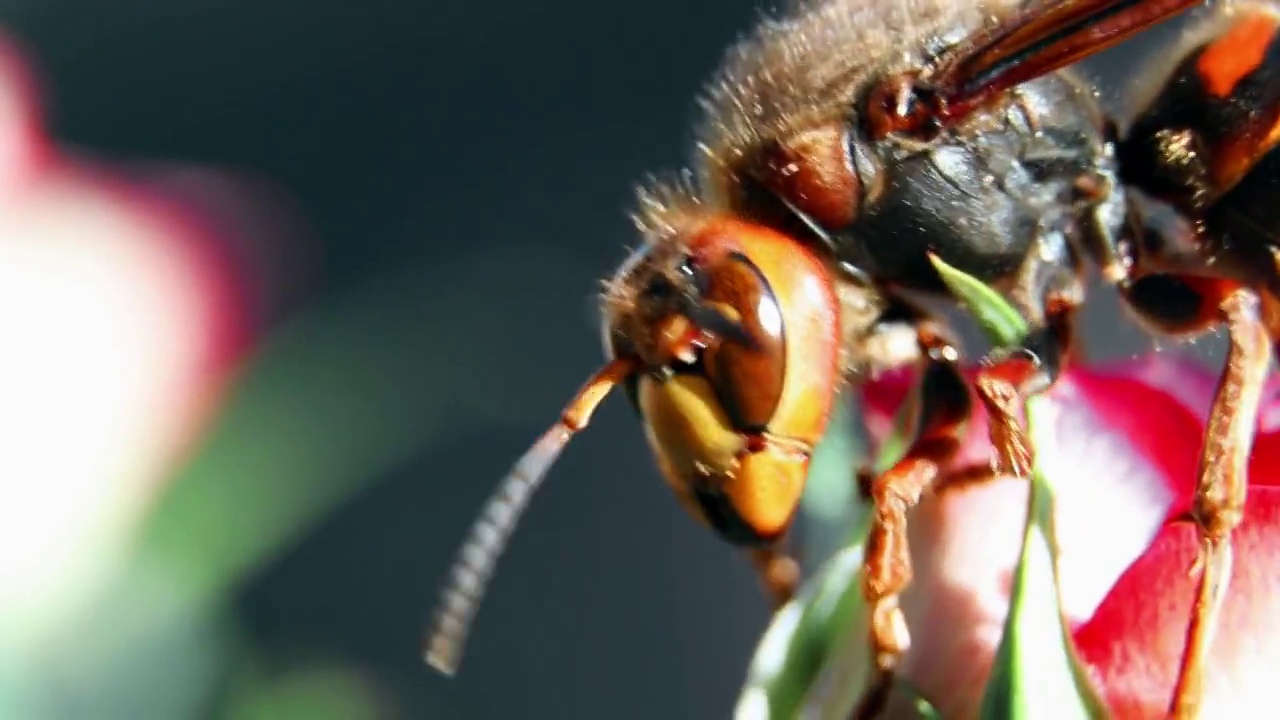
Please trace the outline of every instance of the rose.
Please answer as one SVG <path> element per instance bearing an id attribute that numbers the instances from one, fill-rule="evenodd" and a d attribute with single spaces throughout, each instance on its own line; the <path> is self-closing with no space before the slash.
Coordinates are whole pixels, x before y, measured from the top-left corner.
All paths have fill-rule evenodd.
<path id="1" fill-rule="evenodd" d="M 1215 377 L 1191 361 L 1159 356 L 1091 369 L 1072 369 L 1055 387 L 1037 413 L 1052 428 L 1053 445 L 1038 445 L 1038 462 L 1055 487 L 1062 604 L 1078 654 L 1096 689 L 1117 718 L 1163 718 L 1173 691 L 1195 587 L 1190 570 L 1198 546 L 1195 527 L 1176 519 L 1191 506 L 1196 468 Z M 924 499 L 909 520 L 915 577 L 902 602 L 914 643 L 903 662 L 902 676 L 946 718 L 976 717 L 1000 640 L 1025 519 L 1027 484 L 1010 477 L 978 484 L 946 488 Z M 1280 517 L 1280 403 L 1272 385 L 1265 394 L 1250 470 L 1250 486 L 1244 521 L 1234 534 L 1236 553 L 1233 576 L 1210 653 L 1202 717 L 1256 716 L 1274 694 L 1274 669 L 1280 665 Z M 874 438 L 885 438 L 909 385 L 906 375 L 895 375 L 868 386 L 865 391 L 867 425 Z M 990 455 L 985 419 L 977 412 L 956 466 L 985 462 Z"/>

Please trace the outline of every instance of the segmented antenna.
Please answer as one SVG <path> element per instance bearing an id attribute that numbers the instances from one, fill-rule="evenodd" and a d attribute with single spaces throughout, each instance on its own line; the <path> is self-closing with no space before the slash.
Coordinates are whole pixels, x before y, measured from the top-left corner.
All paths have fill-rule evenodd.
<path id="1" fill-rule="evenodd" d="M 498 561 L 530 500 L 549 470 L 572 437 L 587 425 L 594 410 L 618 382 L 636 370 L 635 360 L 617 358 L 597 372 L 575 396 L 558 421 L 521 457 L 487 502 L 472 528 L 453 565 L 449 582 L 445 585 L 435 615 L 434 628 L 427 638 L 423 651 L 425 663 L 446 675 L 456 675 L 470 627 Z"/>
<path id="2" fill-rule="evenodd" d="M 443 590 L 436 614 L 435 625 L 424 650 L 425 662 L 442 673 L 451 676 L 456 673 L 471 624 L 497 563 L 532 496 L 575 431 L 560 421 L 538 440 L 520 459 L 487 502 L 464 543 L 452 568 L 450 580 Z"/>

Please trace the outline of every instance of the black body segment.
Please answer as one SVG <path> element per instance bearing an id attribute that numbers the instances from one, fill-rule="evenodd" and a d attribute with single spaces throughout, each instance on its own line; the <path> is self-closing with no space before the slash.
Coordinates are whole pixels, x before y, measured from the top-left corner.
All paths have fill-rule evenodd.
<path id="1" fill-rule="evenodd" d="M 1005 101 L 975 113 L 964 123 L 925 143 L 895 134 L 870 144 L 870 151 L 879 164 L 881 191 L 865 199 L 858 222 L 835 235 L 840 258 L 864 271 L 888 290 L 943 292 L 945 288 L 927 256 L 933 252 L 950 265 L 1009 293 L 1034 323 L 1043 318 L 1045 297 L 1072 291 L 1085 249 L 1108 244 L 1124 223 L 1123 193 L 1118 190 L 1117 171 L 1103 122 L 1086 88 L 1064 75 L 1052 75 L 1021 85 Z M 1083 181 L 1112 189 L 1104 194 L 1081 193 Z"/>

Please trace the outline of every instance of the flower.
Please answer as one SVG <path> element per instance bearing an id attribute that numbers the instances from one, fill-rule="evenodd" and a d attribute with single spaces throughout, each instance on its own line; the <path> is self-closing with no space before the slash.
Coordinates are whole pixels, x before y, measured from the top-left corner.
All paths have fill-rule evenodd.
<path id="1" fill-rule="evenodd" d="M 0 326 L 4 327 L 0 383 L 0 578 L 0 659 L 23 657 L 22 670 L 29 669 L 32 649 L 52 647 L 79 604 L 83 604 L 122 560 L 131 536 L 220 407 L 238 368 L 256 339 L 261 277 L 249 252 L 266 244 L 265 222 L 274 222 L 275 209 L 259 201 L 242 182 L 225 173 L 192 165 L 93 160 L 62 147 L 45 130 L 36 75 L 15 42 L 0 34 Z"/>
<path id="2" fill-rule="evenodd" d="M 1053 483 L 1062 605 L 1079 656 L 1096 689 L 1117 718 L 1164 718 L 1174 686 L 1196 584 L 1190 570 L 1198 547 L 1195 527 L 1177 518 L 1191 507 L 1198 458 L 1215 381 L 1211 372 L 1189 360 L 1157 355 L 1108 366 L 1071 369 L 1052 389 L 1036 413 L 1055 442 L 1037 444 L 1039 466 Z M 926 496 L 909 520 L 915 576 L 902 601 L 913 644 L 902 664 L 902 676 L 946 718 L 976 717 L 1004 623 L 1025 518 L 1028 483 L 1010 477 L 948 488 Z M 1280 518 L 1280 383 L 1265 391 L 1250 472 L 1250 489 L 1243 522 L 1234 534 L 1235 568 L 1210 654 L 1202 717 L 1256 716 L 1274 696 L 1273 670 L 1280 662 Z M 866 423 L 874 439 L 886 437 L 911 378 L 897 373 L 865 388 Z M 985 418 L 977 412 L 956 467 L 985 462 L 990 453 Z"/>

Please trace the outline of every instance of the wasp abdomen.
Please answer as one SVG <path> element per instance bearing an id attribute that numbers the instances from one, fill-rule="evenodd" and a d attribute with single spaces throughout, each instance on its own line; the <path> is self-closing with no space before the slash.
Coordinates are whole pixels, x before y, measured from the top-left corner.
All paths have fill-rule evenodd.
<path id="1" fill-rule="evenodd" d="M 1174 68 L 1152 102 L 1138 117 L 1119 151 L 1125 180 L 1190 214 L 1201 214 L 1243 181 L 1263 161 L 1280 140 L 1280 17 L 1274 9 L 1262 6 L 1242 7 L 1216 26 L 1211 39 L 1190 50 Z"/>
<path id="2" fill-rule="evenodd" d="M 1179 59 L 1150 103 L 1139 115 L 1119 150 L 1123 179 L 1148 195 L 1169 204 L 1197 223 L 1206 251 L 1213 256 L 1212 273 L 1280 292 L 1280 279 L 1274 251 L 1280 246 L 1280 119 L 1280 12 L 1265 5 L 1244 5 L 1224 14 L 1209 30 L 1208 36 Z"/>

